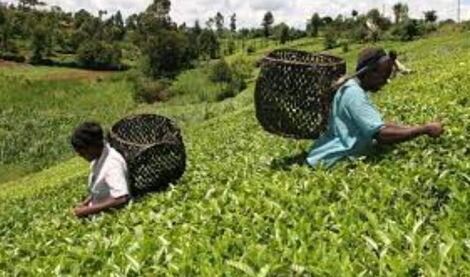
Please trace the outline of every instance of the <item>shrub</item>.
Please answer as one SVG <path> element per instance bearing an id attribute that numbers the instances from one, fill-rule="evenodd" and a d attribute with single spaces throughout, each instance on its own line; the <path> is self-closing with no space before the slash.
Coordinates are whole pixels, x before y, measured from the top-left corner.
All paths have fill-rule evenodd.
<path id="1" fill-rule="evenodd" d="M 114 45 L 108 44 L 104 42 L 100 41 L 90 41 L 82 44 L 78 50 L 77 58 L 80 65 L 86 68 L 96 69 L 107 68 L 113 65 L 119 64 L 121 59 L 122 54 L 120 49 Z"/>
<path id="2" fill-rule="evenodd" d="M 228 98 L 231 98 L 236 96 L 240 91 L 238 87 L 237 86 L 236 82 L 232 82 L 225 85 L 221 92 L 217 95 L 216 100 L 218 101 L 222 101 Z"/>
<path id="3" fill-rule="evenodd" d="M 470 19 L 469 21 L 465 21 L 461 23 L 462 29 L 462 30 L 466 31 L 470 31 Z"/>
<path id="4" fill-rule="evenodd" d="M 32 56 L 31 57 L 31 63 L 36 64 L 40 64 L 42 61 L 44 56 L 51 50 L 52 44 L 51 36 L 46 28 L 42 26 L 39 26 L 41 27 L 37 27 L 33 32 L 33 35 L 31 45 Z"/>
<path id="5" fill-rule="evenodd" d="M 252 77 L 253 70 L 253 66 L 251 62 L 249 60 L 242 58 L 237 58 L 231 65 L 231 69 L 233 73 L 233 80 L 232 82 L 236 83 L 237 86 L 239 91 L 243 90 L 247 87 L 246 80 Z"/>
<path id="6" fill-rule="evenodd" d="M 208 70 L 204 70 L 201 68 L 186 71 L 179 75 L 173 83 L 170 89 L 169 89 L 172 96 L 171 103 L 180 105 L 181 104 L 191 104 L 205 102 L 214 102 L 218 93 L 223 89 L 224 83 L 215 83 L 210 80 Z"/>
<path id="7" fill-rule="evenodd" d="M 342 49 L 343 53 L 348 53 L 349 51 L 349 41 L 346 40 L 341 43 L 342 45 Z"/>
<path id="8" fill-rule="evenodd" d="M 227 51 L 229 55 L 233 55 L 235 53 L 236 47 L 235 42 L 232 38 L 231 40 L 229 40 L 227 47 Z"/>
<path id="9" fill-rule="evenodd" d="M 7 61 L 11 61 L 19 63 L 23 63 L 27 60 L 26 59 L 25 57 L 15 53 L 7 52 L 3 52 L 5 53 L 0 53 L 0 59 L 6 60 Z"/>
<path id="10" fill-rule="evenodd" d="M 218 57 L 219 56 L 220 48 L 220 44 L 216 35 L 212 30 L 204 30 L 199 36 L 197 40 L 197 44 L 199 45 L 199 51 L 201 55 L 204 59 L 214 59 Z"/>
<path id="11" fill-rule="evenodd" d="M 189 48 L 189 42 L 186 36 L 180 32 L 176 31 L 161 30 L 159 34 L 153 36 L 143 45 L 142 50 L 144 57 L 144 71 L 148 77 L 155 79 L 165 77 L 173 77 L 183 69 L 187 68 L 189 66 L 191 59 Z"/>
<path id="12" fill-rule="evenodd" d="M 362 42 L 366 40 L 368 38 L 369 32 L 365 25 L 366 24 L 357 24 L 357 26 L 352 29 L 350 33 L 350 38 L 357 42 Z"/>
<path id="13" fill-rule="evenodd" d="M 332 49 L 338 47 L 338 41 L 337 37 L 338 37 L 337 33 L 331 28 L 325 33 L 325 37 L 324 46 L 326 50 Z"/>
<path id="14" fill-rule="evenodd" d="M 233 78 L 232 74 L 233 76 L 232 70 L 229 65 L 224 59 L 221 59 L 211 66 L 210 70 L 209 77 L 212 82 L 220 83 L 221 82 L 231 82 Z"/>
<path id="15" fill-rule="evenodd" d="M 247 48 L 247 54 L 252 54 L 256 52 L 256 51 L 253 45 L 249 45 Z"/>
<path id="16" fill-rule="evenodd" d="M 424 28 L 424 24 L 421 22 L 417 20 L 408 20 L 395 26 L 396 27 L 392 30 L 392 34 L 398 39 L 404 41 L 410 41 L 418 37 L 423 35 L 425 30 Z"/>
<path id="17" fill-rule="evenodd" d="M 156 81 L 151 80 L 146 78 L 139 78 L 134 81 L 134 92 L 133 97 L 136 102 L 141 103 L 147 103 L 149 104 L 168 100 L 169 96 L 168 90 L 167 90 L 171 83 L 167 80 L 163 79 Z"/>
<path id="18" fill-rule="evenodd" d="M 423 28 L 423 32 L 426 34 L 433 33 L 431 32 L 436 32 L 438 29 L 436 25 L 434 24 L 425 24 Z"/>

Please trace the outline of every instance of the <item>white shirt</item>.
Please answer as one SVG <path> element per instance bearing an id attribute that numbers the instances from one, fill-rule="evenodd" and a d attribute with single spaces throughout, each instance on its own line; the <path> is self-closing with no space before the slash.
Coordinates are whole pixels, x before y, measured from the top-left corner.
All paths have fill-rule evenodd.
<path id="1" fill-rule="evenodd" d="M 129 195 L 127 172 L 127 167 L 126 162 L 122 155 L 109 145 L 107 142 L 99 159 L 93 161 L 90 168 L 91 170 L 89 177 L 89 189 L 92 200 L 90 205 L 94 205 L 99 203 L 110 197 L 114 198 L 118 198 Z"/>

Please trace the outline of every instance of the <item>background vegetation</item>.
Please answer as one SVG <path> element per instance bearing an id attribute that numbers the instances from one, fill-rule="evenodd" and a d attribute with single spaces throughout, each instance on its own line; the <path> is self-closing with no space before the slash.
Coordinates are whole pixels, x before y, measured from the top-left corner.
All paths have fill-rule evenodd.
<path id="1" fill-rule="evenodd" d="M 169 1 L 155 1 L 147 10 L 124 21 L 120 15 L 91 17 L 84 11 L 69 15 L 56 8 L 52 11 L 35 9 L 37 2 L 22 1 L 20 5 L 0 8 L 8 17 L 7 23 L 0 18 L 0 30 L 19 28 L 35 16 L 44 19 L 60 15 L 61 21 L 52 24 L 56 31 L 34 33 L 30 27 L 1 37 L 3 55 L 42 62 L 49 59 L 56 63 L 80 63 L 110 61 L 120 55 L 89 56 L 119 49 L 121 60 L 133 67 L 126 72 L 97 72 L 51 66 L 35 66 L 0 61 L 0 275 L 5 276 L 173 276 L 470 276 L 469 208 L 470 188 L 469 133 L 470 47 L 468 23 L 411 21 L 403 4 L 393 19 L 385 19 L 373 12 L 363 15 L 352 12 L 351 18 L 335 19 L 313 14 L 306 31 L 296 30 L 282 23 L 276 28 L 275 14 L 265 15 L 261 28 L 236 30 L 236 15 L 231 15 L 228 29 L 219 13 L 203 27 L 176 26 L 168 16 Z M 439 118 L 446 124 L 447 134 L 434 142 L 424 138 L 395 147 L 379 149 L 373 158 L 343 163 L 331 170 L 314 170 L 296 163 L 297 157 L 310 147 L 311 141 L 292 141 L 270 135 L 262 130 L 254 116 L 253 93 L 257 70 L 256 63 L 264 54 L 280 46 L 309 51 L 327 51 L 345 58 L 351 71 L 359 51 L 370 44 L 397 50 L 401 60 L 416 72 L 412 75 L 399 77 L 372 99 L 387 120 L 412 125 Z M 87 162 L 72 157 L 68 135 L 78 123 L 93 118 L 108 127 L 124 115 L 149 112 L 170 116 L 182 127 L 188 155 L 188 170 L 179 184 L 165 192 L 134 202 L 123 210 L 82 221 L 75 219 L 68 210 L 86 195 Z M 79 35 L 86 35 L 92 24 L 102 31 L 92 30 L 94 45 L 82 44 Z M 151 51 L 168 44 L 178 46 L 174 53 Z M 377 34 L 364 24 L 374 17 Z M 149 27 L 146 20 L 152 17 L 158 18 Z M 45 47 L 51 36 L 53 47 Z M 169 54 L 174 65 L 166 64 Z M 416 26 L 418 30 L 433 30 L 415 34 Z"/>

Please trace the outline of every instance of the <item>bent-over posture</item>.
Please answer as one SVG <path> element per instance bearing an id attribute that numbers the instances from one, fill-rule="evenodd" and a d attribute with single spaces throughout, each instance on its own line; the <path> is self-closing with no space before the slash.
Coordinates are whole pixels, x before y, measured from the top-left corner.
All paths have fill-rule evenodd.
<path id="1" fill-rule="evenodd" d="M 343 158 L 364 156 L 368 154 L 375 142 L 379 144 L 391 144 L 404 142 L 423 135 L 436 138 L 442 135 L 444 130 L 441 123 L 435 122 L 414 127 L 402 126 L 383 122 L 380 114 L 370 100 L 366 92 L 377 92 L 387 83 L 394 65 L 394 59 L 387 55 L 383 49 L 368 48 L 364 50 L 359 57 L 355 77 L 350 79 L 339 88 L 331 104 L 328 126 L 327 131 L 314 144 L 307 158 L 307 162 L 313 167 L 323 163 L 328 168 Z"/>
<path id="2" fill-rule="evenodd" d="M 72 136 L 71 143 L 77 154 L 86 160 L 91 163 L 88 187 L 89 189 L 89 195 L 84 202 L 78 205 L 73 211 L 76 216 L 82 217 L 98 213 L 116 207 L 121 206 L 129 200 L 129 193 L 127 177 L 127 165 L 122 155 L 109 145 L 104 139 L 103 130 L 99 124 L 91 122 L 86 122 L 79 126 L 74 132 Z"/>

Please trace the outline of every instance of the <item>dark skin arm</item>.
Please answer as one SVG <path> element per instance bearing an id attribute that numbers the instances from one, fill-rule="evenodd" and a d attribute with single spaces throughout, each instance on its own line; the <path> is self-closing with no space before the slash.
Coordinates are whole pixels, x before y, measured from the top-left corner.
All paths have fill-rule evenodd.
<path id="1" fill-rule="evenodd" d="M 115 198 L 110 197 L 105 200 L 101 203 L 91 206 L 80 206 L 76 207 L 73 211 L 76 216 L 81 217 L 85 217 L 89 215 L 100 213 L 105 210 L 111 209 L 112 208 L 117 207 L 125 203 L 129 200 L 129 196 L 126 195 L 126 196 Z"/>
<path id="2" fill-rule="evenodd" d="M 85 206 L 88 206 L 92 199 L 91 195 L 90 197 L 89 195 L 82 203 L 78 205 L 78 207 L 83 206 L 81 207 Z"/>
<path id="3" fill-rule="evenodd" d="M 408 141 L 420 136 L 424 135 L 428 135 L 429 137 L 436 138 L 440 137 L 444 133 L 443 125 L 437 121 L 432 123 L 426 124 L 421 126 L 413 127 L 402 126 L 394 124 L 386 124 L 378 133 L 376 138 L 380 144 L 394 144 Z"/>

